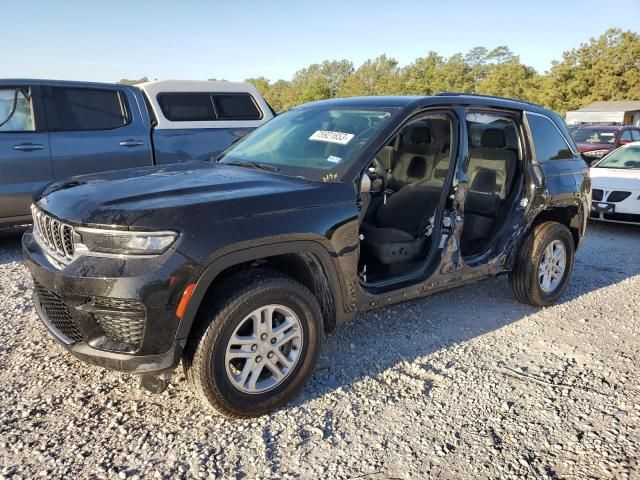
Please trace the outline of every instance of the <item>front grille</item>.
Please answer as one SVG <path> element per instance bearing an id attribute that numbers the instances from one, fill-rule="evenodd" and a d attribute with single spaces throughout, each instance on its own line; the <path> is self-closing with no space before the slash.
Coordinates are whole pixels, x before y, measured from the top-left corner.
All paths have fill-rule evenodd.
<path id="1" fill-rule="evenodd" d="M 144 332 L 145 320 L 146 317 L 144 305 L 137 300 L 127 299 L 97 298 L 91 304 L 91 309 L 86 311 L 93 311 L 93 317 L 107 338 L 124 343 L 133 347 L 137 347 L 141 344 Z"/>
<path id="2" fill-rule="evenodd" d="M 34 288 L 37 299 L 45 313 L 48 321 L 52 326 L 69 339 L 74 342 L 82 341 L 83 337 L 70 313 L 69 309 L 59 296 L 43 287 L 39 284 L 35 283 Z"/>
<path id="3" fill-rule="evenodd" d="M 609 194 L 609 195 L 607 199 L 608 202 L 620 202 L 624 200 L 630 196 L 632 192 L 618 191 L 614 191 Z"/>
<path id="4" fill-rule="evenodd" d="M 96 321 L 107 337 L 113 340 L 121 342 L 134 347 L 138 347 L 142 341 L 144 330 L 144 318 L 140 319 L 107 315 L 100 315 L 94 317 Z"/>
<path id="5" fill-rule="evenodd" d="M 599 189 L 593 189 L 592 194 L 592 199 L 596 201 L 602 201 L 603 199 L 603 190 Z"/>
<path id="6" fill-rule="evenodd" d="M 49 256 L 63 265 L 70 263 L 74 255 L 74 246 L 73 241 L 74 227 L 58 220 L 32 205 L 33 229 L 34 237 L 38 243 Z"/>

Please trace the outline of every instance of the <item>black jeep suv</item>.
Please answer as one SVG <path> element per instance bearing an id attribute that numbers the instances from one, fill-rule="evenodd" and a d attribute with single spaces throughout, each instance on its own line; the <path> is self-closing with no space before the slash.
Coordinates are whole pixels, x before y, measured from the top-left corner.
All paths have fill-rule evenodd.
<path id="1" fill-rule="evenodd" d="M 444 94 L 431 97 L 378 97 L 329 100 L 299 106 L 275 118 L 226 151 L 216 162 L 188 163 L 83 176 L 50 185 L 33 205 L 34 229 L 23 236 L 23 253 L 34 280 L 36 311 L 53 335 L 76 357 L 99 366 L 143 375 L 143 385 L 160 392 L 180 361 L 201 399 L 226 416 L 257 416 L 285 404 L 303 384 L 314 368 L 324 334 L 358 313 L 451 288 L 506 272 L 517 300 L 537 306 L 550 305 L 560 297 L 570 279 L 576 249 L 584 235 L 592 196 L 587 168 L 560 117 L 534 104 L 484 96 Z"/>

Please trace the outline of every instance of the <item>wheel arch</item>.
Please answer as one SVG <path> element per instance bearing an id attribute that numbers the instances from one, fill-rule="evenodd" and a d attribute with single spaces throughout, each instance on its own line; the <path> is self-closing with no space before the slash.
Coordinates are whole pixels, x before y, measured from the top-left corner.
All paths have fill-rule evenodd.
<path id="1" fill-rule="evenodd" d="M 329 252 L 319 243 L 312 241 L 293 241 L 255 247 L 226 254 L 212 262 L 201 275 L 192 294 L 178 329 L 177 338 L 186 338 L 191 330 L 199 310 L 206 300 L 213 295 L 217 287 L 236 274 L 254 268 L 268 269 L 288 275 L 307 287 L 317 299 L 322 311 L 324 328 L 328 332 L 334 329 L 338 319 L 349 314 L 345 313 L 342 290 L 339 277 Z"/>
<path id="2" fill-rule="evenodd" d="M 564 225 L 569 229 L 574 240 L 574 246 L 577 249 L 581 241 L 584 231 L 585 220 L 583 208 L 577 204 L 572 204 L 561 206 L 551 206 L 542 211 L 535 217 L 528 230 L 530 232 L 543 222 L 553 221 Z"/>

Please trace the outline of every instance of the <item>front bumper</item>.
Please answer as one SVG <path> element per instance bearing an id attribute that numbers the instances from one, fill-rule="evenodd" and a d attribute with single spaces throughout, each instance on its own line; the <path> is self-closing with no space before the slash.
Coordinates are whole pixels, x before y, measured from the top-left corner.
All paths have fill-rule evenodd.
<path id="1" fill-rule="evenodd" d="M 604 195 L 598 196 L 599 200 L 593 200 L 591 208 L 590 219 L 607 222 L 634 224 L 640 224 L 640 190 L 632 190 L 624 188 L 603 188 L 594 182 L 594 188 L 604 192 Z M 613 193 L 622 194 L 628 194 L 624 199 L 620 200 L 612 198 Z"/>
<path id="2" fill-rule="evenodd" d="M 197 279 L 202 270 L 197 264 L 173 249 L 160 256 L 146 257 L 81 256 L 62 269 L 58 269 L 50 262 L 29 231 L 24 234 L 22 242 L 24 260 L 34 280 L 34 301 L 37 313 L 57 341 L 76 357 L 88 363 L 115 370 L 133 373 L 152 373 L 170 370 L 176 367 L 180 360 L 186 339 L 175 337 L 180 320 L 174 312 L 187 285 Z"/>

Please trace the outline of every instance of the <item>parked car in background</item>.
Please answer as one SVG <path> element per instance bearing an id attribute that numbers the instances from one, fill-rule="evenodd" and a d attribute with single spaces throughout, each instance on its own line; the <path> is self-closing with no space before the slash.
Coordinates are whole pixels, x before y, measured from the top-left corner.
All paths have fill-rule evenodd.
<path id="1" fill-rule="evenodd" d="M 581 125 L 567 125 L 567 129 L 572 136 L 573 136 L 574 132 L 581 128 L 583 126 Z"/>
<path id="2" fill-rule="evenodd" d="M 623 146 L 606 156 L 590 169 L 593 187 L 593 199 L 591 211 L 591 219 L 604 221 L 640 224 L 640 142 L 635 142 Z"/>
<path id="3" fill-rule="evenodd" d="M 296 107 L 270 121 L 227 150 L 217 163 L 196 162 L 98 174 L 51 184 L 33 206 L 34 228 L 23 236 L 23 255 L 34 280 L 36 310 L 54 337 L 82 361 L 143 375 L 143 386 L 160 392 L 180 360 L 200 399 L 226 416 L 258 416 L 285 404 L 310 376 L 322 346 L 323 332 L 365 311 L 460 286 L 490 276 L 508 274 L 515 298 L 524 303 L 546 307 L 559 299 L 570 280 L 575 252 L 584 235 L 592 199 L 587 167 L 559 116 L 537 105 L 493 97 L 447 94 L 430 97 L 368 97 L 328 100 Z"/>
<path id="4" fill-rule="evenodd" d="M 592 164 L 620 146 L 636 141 L 640 141 L 640 128 L 632 126 L 594 125 L 584 125 L 574 131 L 572 135 L 583 157 L 588 164 Z"/>
<path id="5" fill-rule="evenodd" d="M 0 213 L 0 226 L 31 222 L 29 207 L 34 197 L 46 184 L 72 176 L 103 171 L 215 158 L 232 143 L 273 117 L 273 112 L 254 86 L 246 83 L 192 81 L 156 81 L 134 86 L 114 84 L 37 80 L 0 80 Z"/>

